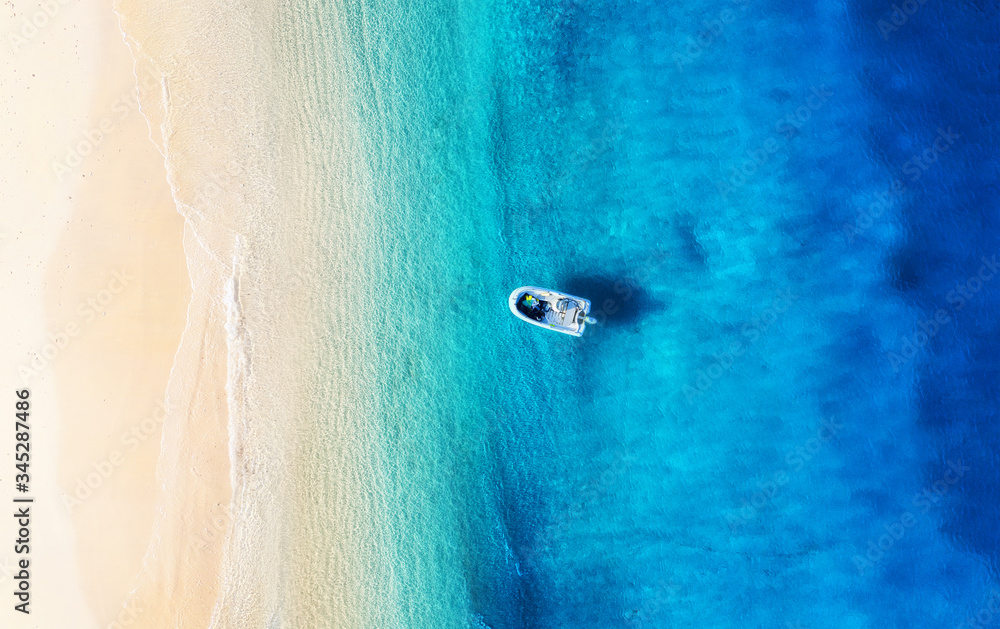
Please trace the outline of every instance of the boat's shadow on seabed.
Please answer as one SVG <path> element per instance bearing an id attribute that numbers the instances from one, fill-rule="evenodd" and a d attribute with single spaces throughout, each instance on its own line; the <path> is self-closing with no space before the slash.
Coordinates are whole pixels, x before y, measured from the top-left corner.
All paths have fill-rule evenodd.
<path id="1" fill-rule="evenodd" d="M 576 275 L 567 277 L 560 283 L 559 288 L 569 293 L 592 301 L 590 315 L 597 320 L 598 325 L 625 326 L 639 322 L 647 314 L 665 309 L 668 304 L 650 297 L 648 293 L 638 282 L 625 276 Z M 588 330 L 585 334 L 590 335 L 598 330 Z"/>

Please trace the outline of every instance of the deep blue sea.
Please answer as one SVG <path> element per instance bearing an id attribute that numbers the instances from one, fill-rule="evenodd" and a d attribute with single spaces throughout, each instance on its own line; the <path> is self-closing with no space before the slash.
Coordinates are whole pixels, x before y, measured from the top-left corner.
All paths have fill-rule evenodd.
<path id="1" fill-rule="evenodd" d="M 366 198 L 364 229 L 355 237 L 336 216 L 327 228 L 341 251 L 365 251 L 366 261 L 332 273 L 332 285 L 359 284 L 371 309 L 343 308 L 330 321 L 329 355 L 347 360 L 358 384 L 318 401 L 329 422 L 323 440 L 359 434 L 357 446 L 336 455 L 358 473 L 344 492 L 334 480 L 310 497 L 315 518 L 353 489 L 365 505 L 340 553 L 362 557 L 361 578 L 316 554 L 316 588 L 358 579 L 373 592 L 359 600 L 358 624 L 383 627 L 488 627 L 493 629 L 670 628 L 944 628 L 1000 626 L 1000 469 L 998 462 L 1000 251 L 1000 8 L 995 0 L 797 1 L 787 0 L 408 2 L 311 3 L 294 17 L 347 26 L 312 39 L 337 47 L 305 74 L 333 65 L 351 88 L 342 92 L 318 79 L 308 112 L 348 101 L 342 121 L 359 127 L 356 160 L 334 147 L 335 130 L 316 129 L 317 144 L 329 141 L 330 181 L 347 176 L 364 195 L 345 195 L 335 184 L 317 184 L 332 208 Z M 529 327 L 509 316 L 506 295 L 521 285 L 542 285 L 591 299 L 598 322 L 579 339 Z M 361 342 L 343 330 L 365 328 L 373 340 Z M 312 445 L 317 461 L 337 450 Z"/>
<path id="2" fill-rule="evenodd" d="M 511 555 L 480 575 L 475 601 L 485 623 L 493 629 L 607 627 L 959 627 L 1000 625 L 1000 468 L 998 464 L 999 370 L 1000 238 L 1000 11 L 996 2 L 579 1 L 518 4 L 497 72 L 491 120 L 508 285 L 543 284 L 590 298 L 601 321 L 581 341 L 515 325 L 510 331 L 507 372 L 492 395 L 496 429 L 490 440 L 495 498 Z"/>

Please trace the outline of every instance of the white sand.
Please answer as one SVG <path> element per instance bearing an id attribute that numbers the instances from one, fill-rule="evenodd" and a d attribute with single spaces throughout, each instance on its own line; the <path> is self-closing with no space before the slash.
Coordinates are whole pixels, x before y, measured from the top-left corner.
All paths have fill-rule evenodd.
<path id="1" fill-rule="evenodd" d="M 171 198 L 163 162 L 137 105 L 134 66 L 109 0 L 91 3 L 15 3 L 4 10 L 5 45 L 0 76 L 4 95 L 2 174 L 7 210 L 0 217 L 0 267 L 5 299 L 0 304 L 0 323 L 7 332 L 0 341 L 9 368 L 5 392 L 13 421 L 14 390 L 26 385 L 32 390 L 32 435 L 31 614 L 27 617 L 13 610 L 13 595 L 0 595 L 0 627 L 85 627 L 206 626 L 212 609 L 221 542 L 227 528 L 228 486 L 224 350 L 186 357 L 191 370 L 177 376 L 171 412 L 163 413 L 168 378 L 184 327 L 190 288 L 182 246 L 183 222 Z M 224 330 L 211 303 L 192 305 L 193 322 L 187 338 L 195 348 L 218 342 Z M 14 566 L 12 518 L 0 518 L 0 591 L 12 592 Z M 0 460 L 0 500 L 9 503 L 13 495 L 11 438 L 6 430 Z M 171 451 L 157 469 L 164 425 Z M 158 85 L 158 76 L 141 72 L 138 81 Z"/>

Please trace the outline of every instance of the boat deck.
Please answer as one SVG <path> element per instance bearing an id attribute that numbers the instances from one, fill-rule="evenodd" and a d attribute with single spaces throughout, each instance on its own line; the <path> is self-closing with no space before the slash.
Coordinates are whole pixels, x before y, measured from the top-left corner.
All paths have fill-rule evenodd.
<path id="1" fill-rule="evenodd" d="M 524 286 L 512 292 L 508 301 L 511 312 L 520 319 L 532 325 L 575 336 L 581 336 L 586 326 L 586 316 L 589 312 L 590 304 L 588 300 L 543 288 L 528 286 Z M 518 309 L 518 301 L 526 293 L 547 304 L 544 316 L 540 321 L 521 313 Z M 565 310 L 558 310 L 561 303 Z"/>

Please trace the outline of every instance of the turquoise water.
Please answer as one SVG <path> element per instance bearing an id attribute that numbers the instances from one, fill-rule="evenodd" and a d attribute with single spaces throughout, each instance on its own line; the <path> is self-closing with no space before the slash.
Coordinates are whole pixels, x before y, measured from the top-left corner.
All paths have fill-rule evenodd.
<path id="1" fill-rule="evenodd" d="M 309 551 L 290 560 L 297 586 L 286 611 L 290 622 L 385 627 L 955 627 L 990 606 L 996 576 L 996 289 L 984 278 L 959 306 L 952 292 L 997 252 L 997 51 L 987 43 L 998 18 L 996 5 L 925 3 L 891 31 L 892 8 L 877 3 L 581 2 L 426 3 L 384 2 L 305 3 L 287 11 L 285 54 L 310 88 L 294 111 L 313 133 L 307 182 L 329 250 L 319 377 L 314 400 L 321 417 L 302 462 L 308 482 L 297 530 Z M 508 291 L 523 284 L 550 286 L 592 299 L 600 323 L 577 340 L 521 325 L 505 311 Z"/>

